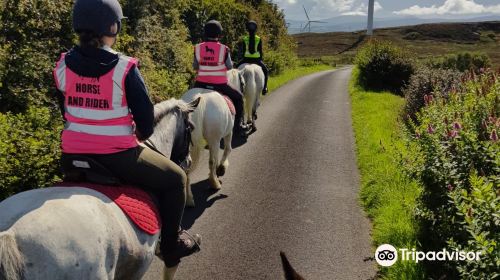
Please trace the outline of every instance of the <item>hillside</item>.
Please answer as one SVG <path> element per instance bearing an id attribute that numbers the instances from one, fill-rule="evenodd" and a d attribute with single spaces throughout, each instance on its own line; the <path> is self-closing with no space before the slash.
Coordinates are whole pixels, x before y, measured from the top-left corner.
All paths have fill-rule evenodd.
<path id="1" fill-rule="evenodd" d="M 441 55 L 464 51 L 479 51 L 488 54 L 496 68 L 500 66 L 500 21 L 494 21 L 490 22 L 470 23 L 450 23 L 428 24 L 390 28 L 376 29 L 373 36 L 378 39 L 388 40 L 398 45 L 406 47 L 420 58 L 432 56 Z M 362 44 L 365 39 L 365 31 L 359 31 L 357 32 L 304 33 L 293 35 L 298 44 L 298 50 L 299 56 L 304 57 L 332 56 L 342 54 L 349 56 L 353 56 L 358 46 Z"/>

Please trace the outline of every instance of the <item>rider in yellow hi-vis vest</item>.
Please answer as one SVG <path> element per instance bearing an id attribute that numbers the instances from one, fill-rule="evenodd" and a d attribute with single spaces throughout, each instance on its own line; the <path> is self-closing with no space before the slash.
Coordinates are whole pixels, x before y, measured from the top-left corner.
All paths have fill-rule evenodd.
<path id="1" fill-rule="evenodd" d="M 265 82 L 263 92 L 262 92 L 264 96 L 267 92 L 268 70 L 267 66 L 263 62 L 262 39 L 256 35 L 257 27 L 257 23 L 254 21 L 249 21 L 246 25 L 247 30 L 249 34 L 243 37 L 242 41 L 239 43 L 238 52 L 238 59 L 239 61 L 238 66 L 245 63 L 255 64 L 259 65 L 262 69 L 264 73 L 265 77 Z"/>

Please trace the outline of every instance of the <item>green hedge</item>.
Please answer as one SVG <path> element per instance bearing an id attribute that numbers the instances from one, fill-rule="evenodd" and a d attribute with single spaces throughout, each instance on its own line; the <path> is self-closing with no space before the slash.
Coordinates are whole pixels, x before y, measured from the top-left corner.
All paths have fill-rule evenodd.
<path id="1" fill-rule="evenodd" d="M 27 110 L 24 114 L 0 113 L 0 200 L 17 192 L 34 188 L 44 187 L 49 185 L 58 179 L 59 167 L 58 160 L 60 151 L 59 146 L 59 141 L 61 126 L 53 123 L 62 123 L 61 120 L 53 116 L 47 108 L 36 108 L 34 107 Z"/>
<path id="2" fill-rule="evenodd" d="M 482 255 L 480 262 L 431 262 L 427 264 L 429 276 L 435 279 L 458 279 L 494 279 L 499 277 L 500 255 L 500 143 L 497 136 L 500 131 L 500 81 L 497 73 L 489 72 L 476 76 L 473 71 L 465 77 L 461 86 L 451 91 L 445 98 L 442 94 L 424 95 L 425 105 L 417 116 L 418 124 L 414 124 L 410 129 L 412 141 L 418 148 L 409 162 L 415 163 L 405 165 L 410 172 L 424 184 L 424 190 L 418 210 L 418 215 L 421 225 L 420 241 L 425 251 L 438 251 L 444 248 L 472 251 L 480 251 Z"/>

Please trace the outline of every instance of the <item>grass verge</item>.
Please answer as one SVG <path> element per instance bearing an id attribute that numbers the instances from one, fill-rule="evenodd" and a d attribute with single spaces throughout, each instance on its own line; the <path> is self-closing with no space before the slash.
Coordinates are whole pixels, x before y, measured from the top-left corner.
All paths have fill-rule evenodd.
<path id="1" fill-rule="evenodd" d="M 372 236 L 374 247 L 384 244 L 390 244 L 397 248 L 416 248 L 417 223 L 414 218 L 415 206 L 421 189 L 417 182 L 409 178 L 402 172 L 399 159 L 407 150 L 403 138 L 403 133 L 397 119 L 404 104 L 404 99 L 395 95 L 385 92 L 378 93 L 364 91 L 357 83 L 359 73 L 355 67 L 350 84 L 350 91 L 352 102 L 352 112 L 356 141 L 358 166 L 361 176 L 361 202 L 373 223 Z M 392 267 L 380 269 L 380 275 L 382 279 L 424 279 L 422 267 L 412 262 L 400 262 L 400 255 L 398 261 Z"/>
<path id="2" fill-rule="evenodd" d="M 328 65 L 322 64 L 307 66 L 300 66 L 294 69 L 287 70 L 283 73 L 279 75 L 270 77 L 268 83 L 268 88 L 270 92 L 280 87 L 290 81 L 297 78 L 310 74 L 321 71 L 327 70 L 331 70 L 334 68 Z"/>

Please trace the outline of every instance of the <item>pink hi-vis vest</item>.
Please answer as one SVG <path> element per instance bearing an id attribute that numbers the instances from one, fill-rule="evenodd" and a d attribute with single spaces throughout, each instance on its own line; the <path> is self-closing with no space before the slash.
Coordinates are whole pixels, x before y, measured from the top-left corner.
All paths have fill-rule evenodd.
<path id="1" fill-rule="evenodd" d="M 226 50 L 226 46 L 218 42 L 203 42 L 195 46 L 195 55 L 199 65 L 196 81 L 205 83 L 218 84 L 227 84 L 228 80 L 226 74 L 228 70 L 225 64 Z"/>
<path id="2" fill-rule="evenodd" d="M 138 61 L 134 58 L 120 55 L 117 65 L 109 72 L 98 78 L 83 77 L 78 75 L 66 66 L 65 59 L 65 53 L 63 53 L 53 72 L 57 88 L 66 96 L 64 105 L 66 122 L 62 135 L 62 149 L 63 153 L 94 154 L 107 154 L 119 152 L 137 146 L 138 144 L 134 131 L 133 119 L 128 107 L 124 90 L 125 79 L 132 66 L 137 65 Z"/>

